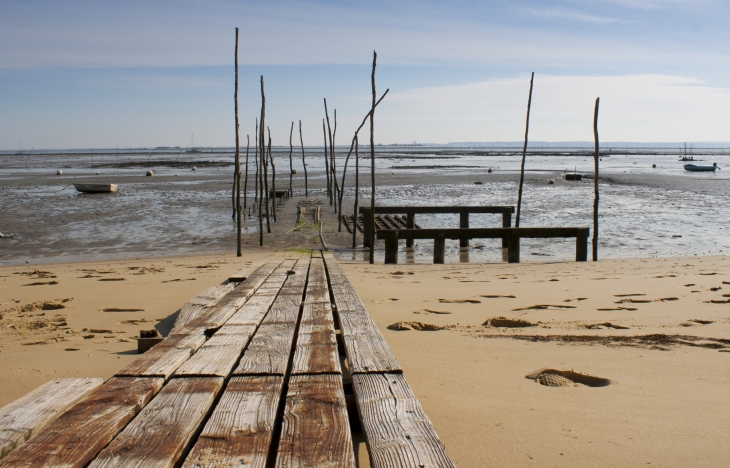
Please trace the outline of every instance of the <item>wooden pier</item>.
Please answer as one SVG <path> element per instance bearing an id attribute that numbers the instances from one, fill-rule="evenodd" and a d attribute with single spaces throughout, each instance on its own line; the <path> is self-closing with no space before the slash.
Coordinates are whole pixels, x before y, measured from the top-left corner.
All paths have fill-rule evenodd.
<path id="1" fill-rule="evenodd" d="M 392 226 L 382 227 L 378 224 L 375 229 L 395 229 L 399 228 L 412 229 L 419 229 L 415 222 L 415 214 L 460 214 L 460 228 L 469 228 L 470 214 L 502 214 L 502 227 L 507 228 L 511 227 L 511 217 L 515 210 L 514 206 L 388 206 L 386 207 L 375 207 L 375 215 L 406 215 L 406 226 Z M 360 207 L 359 211 L 363 216 L 363 246 L 368 248 L 372 235 L 370 220 L 370 207 Z M 460 247 L 468 247 L 468 238 L 460 240 Z M 406 239 L 406 247 L 413 247 L 413 239 Z M 507 248 L 507 239 L 503 238 L 503 248 Z"/>
<path id="2" fill-rule="evenodd" d="M 221 467 L 356 467 L 352 433 L 363 431 L 372 468 L 455 466 L 406 381 L 400 365 L 339 265 L 329 253 L 315 251 L 309 253 L 294 253 L 284 260 L 267 263 L 250 274 L 237 274 L 224 284 L 211 288 L 184 305 L 170 335 L 104 383 L 93 379 L 66 379 L 43 387 L 0 410 L 0 461 L 0 467 Z M 62 406 L 53 395 L 63 395 Z"/>

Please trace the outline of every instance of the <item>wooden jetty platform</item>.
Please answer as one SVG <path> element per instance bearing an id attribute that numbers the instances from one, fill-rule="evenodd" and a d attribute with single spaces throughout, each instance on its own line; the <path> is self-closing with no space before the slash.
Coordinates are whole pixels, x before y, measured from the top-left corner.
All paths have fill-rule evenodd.
<path id="1" fill-rule="evenodd" d="M 444 263 L 445 243 L 446 239 L 460 240 L 462 245 L 470 239 L 479 238 L 499 238 L 507 240 L 508 256 L 508 263 L 520 263 L 520 238 L 576 238 L 576 261 L 582 262 L 587 260 L 589 227 L 527 227 L 525 228 L 479 228 L 427 229 L 389 229 L 377 231 L 377 239 L 385 239 L 385 264 L 398 264 L 398 240 L 429 239 L 434 239 L 434 263 L 440 264 Z"/>
<path id="2" fill-rule="evenodd" d="M 403 375 L 403 370 L 344 273 L 330 253 L 315 251 L 310 253 L 292 253 L 285 260 L 269 262 L 251 273 L 236 274 L 223 284 L 209 289 L 184 305 L 169 336 L 105 382 L 95 379 L 65 379 L 42 387 L 0 410 L 0 458 L 0 467 L 225 467 L 356 467 L 352 433 L 363 431 L 372 468 L 455 466 Z"/>
<path id="3" fill-rule="evenodd" d="M 421 229 L 416 225 L 415 218 L 416 214 L 460 214 L 460 228 L 469 228 L 469 214 L 502 214 L 502 227 L 507 228 L 511 227 L 511 217 L 515 210 L 515 206 L 387 206 L 385 207 L 375 207 L 376 220 L 379 215 L 406 215 L 406 222 L 405 226 L 381 226 L 376 222 L 375 232 L 381 229 Z M 370 207 L 360 207 L 358 212 L 362 214 L 363 224 L 363 247 L 369 247 L 372 236 L 372 230 L 370 224 Z M 468 238 L 460 239 L 460 247 L 468 247 Z M 413 239 L 407 239 L 406 247 L 413 247 Z M 507 239 L 503 238 L 503 248 L 507 247 Z"/>

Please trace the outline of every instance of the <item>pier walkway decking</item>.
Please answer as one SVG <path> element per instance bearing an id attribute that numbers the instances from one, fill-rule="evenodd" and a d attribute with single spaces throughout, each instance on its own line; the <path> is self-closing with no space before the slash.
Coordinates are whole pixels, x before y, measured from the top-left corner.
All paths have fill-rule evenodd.
<path id="1" fill-rule="evenodd" d="M 52 386 L 57 394 L 67 394 L 63 407 L 51 405 L 41 389 L 0 410 L 0 458 L 0 467 L 179 467 L 357 467 L 352 434 L 363 432 L 372 467 L 455 467 L 405 379 L 401 367 L 342 270 L 329 252 L 292 252 L 285 260 L 266 263 L 250 274 L 234 276 L 225 284 L 211 288 L 184 305 L 169 336 L 105 382 L 70 380 L 65 393 Z M 17 414 L 40 415 L 20 424 Z M 14 436 L 3 453 L 3 434 Z"/>

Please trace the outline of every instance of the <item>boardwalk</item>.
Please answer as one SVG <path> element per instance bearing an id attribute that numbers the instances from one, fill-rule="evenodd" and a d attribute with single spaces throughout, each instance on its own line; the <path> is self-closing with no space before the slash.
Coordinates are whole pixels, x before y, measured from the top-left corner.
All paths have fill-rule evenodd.
<path id="1" fill-rule="evenodd" d="M 264 264 L 253 273 L 208 290 L 184 304 L 171 335 L 105 382 L 69 380 L 65 392 L 51 386 L 48 391 L 68 395 L 64 406 L 50 409 L 43 389 L 0 410 L 0 435 L 10 433 L 21 409 L 43 415 L 41 424 L 25 423 L 23 437 L 16 437 L 1 451 L 0 467 L 66 466 L 71 467 L 215 467 L 220 466 L 273 467 L 358 467 L 353 446 L 353 431 L 363 431 L 372 467 L 455 467 L 408 384 L 398 362 L 348 280 L 330 253 L 313 252 L 292 253 L 287 259 Z"/>

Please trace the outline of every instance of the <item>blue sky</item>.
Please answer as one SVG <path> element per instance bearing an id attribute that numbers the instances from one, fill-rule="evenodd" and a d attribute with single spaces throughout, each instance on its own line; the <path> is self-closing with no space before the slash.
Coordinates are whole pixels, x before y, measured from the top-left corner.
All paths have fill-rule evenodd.
<path id="1" fill-rule="evenodd" d="M 44 148 L 185 145 L 193 133 L 196 144 L 219 146 L 233 145 L 233 28 L 240 27 L 240 112 L 242 138 L 253 133 L 253 123 L 260 110 L 259 76 L 266 76 L 267 119 L 275 144 L 287 144 L 291 120 L 303 120 L 305 144 L 321 144 L 322 97 L 338 112 L 338 142 L 346 144 L 369 107 L 369 75 L 373 49 L 378 51 L 377 90 L 391 89 L 376 114 L 376 140 L 383 143 L 473 141 L 514 141 L 522 139 L 530 71 L 536 72 L 530 139 L 546 141 L 591 140 L 593 100 L 601 96 L 601 139 L 607 141 L 730 141 L 730 59 L 729 3 L 716 0 L 567 0 L 547 2 L 525 1 L 267 1 L 27 1 L 3 0 L 0 4 L 0 148 Z"/>

